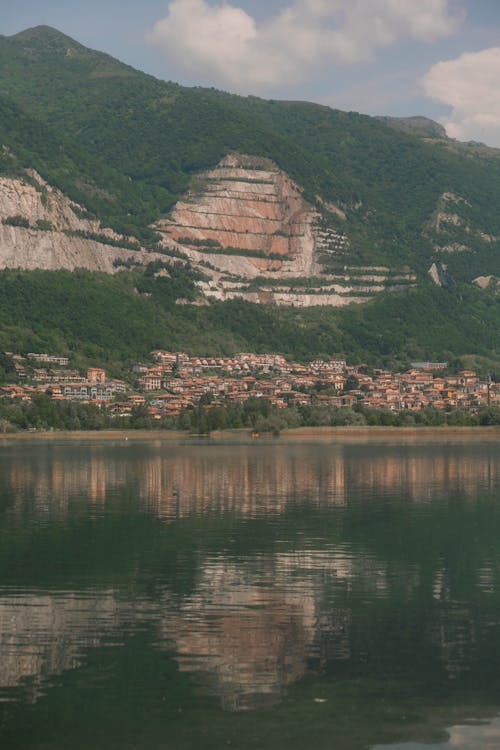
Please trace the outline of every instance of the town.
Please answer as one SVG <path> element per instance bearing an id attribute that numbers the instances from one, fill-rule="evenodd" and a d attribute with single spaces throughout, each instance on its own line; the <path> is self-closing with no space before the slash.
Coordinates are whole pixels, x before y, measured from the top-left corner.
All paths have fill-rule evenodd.
<path id="1" fill-rule="evenodd" d="M 487 407 L 500 405 L 500 383 L 492 382 L 491 378 L 480 378 L 474 370 L 463 370 L 452 373 L 446 362 L 415 362 L 404 372 L 395 373 L 361 364 L 349 366 L 344 359 L 314 360 L 306 364 L 291 362 L 278 354 L 239 353 L 228 357 L 199 357 L 180 352 L 157 350 L 152 352 L 153 364 L 134 363 L 127 381 L 109 377 L 102 367 L 88 367 L 85 372 L 71 367 L 69 358 L 45 353 L 29 353 L 25 356 L 5 352 L 3 356 L 11 359 L 16 382 L 0 386 L 0 399 L 30 401 L 36 394 L 45 394 L 55 401 L 75 401 L 105 406 L 110 415 L 117 418 L 130 416 L 140 406 L 152 420 L 179 416 L 183 410 L 197 405 L 212 406 L 263 398 L 277 408 L 312 405 L 338 408 L 360 406 L 375 409 L 384 409 L 394 413 L 406 411 L 415 412 L 430 408 L 436 410 L 457 410 L 474 413 Z"/>

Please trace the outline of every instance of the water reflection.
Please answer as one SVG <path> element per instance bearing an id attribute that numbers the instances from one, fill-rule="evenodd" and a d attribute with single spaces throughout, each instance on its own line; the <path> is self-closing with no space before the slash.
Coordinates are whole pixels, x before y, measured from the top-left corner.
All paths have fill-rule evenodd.
<path id="1" fill-rule="evenodd" d="M 53 686 L 55 677 L 83 670 L 90 653 L 104 646 L 123 650 L 131 633 L 146 633 L 144 648 L 174 660 L 179 681 L 185 674 L 202 693 L 216 696 L 222 708 L 231 712 L 279 705 L 304 677 L 332 690 L 337 680 L 370 680 L 381 685 L 410 678 L 416 691 L 427 685 L 449 700 L 457 690 L 474 693 L 481 682 L 488 685 L 489 696 L 500 705 L 500 551 L 498 547 L 500 458 L 494 443 L 396 446 L 356 445 L 180 446 L 132 442 L 126 443 L 6 445 L 2 450 L 0 473 L 0 700 L 40 701 Z M 456 727 L 456 747 L 465 749 L 469 728 Z M 495 722 L 480 737 L 497 737 Z"/>
<path id="2" fill-rule="evenodd" d="M 129 442 L 110 445 L 105 443 L 79 445 L 78 450 L 71 450 L 64 444 L 47 445 L 43 450 L 32 445 L 21 451 L 12 446 L 3 449 L 4 459 L 0 471 L 0 481 L 15 493 L 16 508 L 21 511 L 27 498 L 34 502 L 34 510 L 55 514 L 68 508 L 72 498 L 85 495 L 91 504 L 98 505 L 105 502 L 111 491 L 133 486 L 145 509 L 169 520 L 193 514 L 233 512 L 251 517 L 283 512 L 291 500 L 301 499 L 315 504 L 344 505 L 350 490 L 378 493 L 404 494 L 415 500 L 431 499 L 437 492 L 459 492 L 473 497 L 479 488 L 489 489 L 499 483 L 500 463 L 491 443 L 478 444 L 467 451 L 460 445 L 438 446 L 437 450 L 424 445 L 412 445 L 410 449 L 392 446 L 356 446 L 343 444 L 298 446 L 209 446 L 186 448 L 156 442 L 146 445 Z"/>
<path id="3" fill-rule="evenodd" d="M 180 597 L 165 589 L 153 599 L 136 598 L 133 604 L 121 598 L 118 591 L 81 595 L 74 592 L 39 595 L 5 596 L 0 599 L 0 688 L 20 685 L 29 677 L 29 694 L 33 699 L 40 695 L 44 678 L 81 666 L 84 649 L 108 642 L 119 643 L 119 633 L 147 620 L 155 624 L 154 646 L 160 650 L 170 651 L 174 645 L 179 670 L 197 673 L 199 682 L 209 691 L 219 696 L 224 709 L 237 710 L 273 704 L 282 697 L 287 686 L 302 677 L 308 669 L 308 660 L 320 655 L 322 638 L 335 639 L 329 657 L 344 661 L 350 657 L 349 608 L 337 607 L 328 613 L 322 612 L 321 595 L 326 576 L 344 581 L 355 575 L 352 563 L 344 554 L 310 550 L 307 554 L 258 555 L 239 564 L 221 558 L 205 559 L 193 593 Z M 380 592 L 380 574 L 374 568 L 366 573 Z"/>
<path id="4" fill-rule="evenodd" d="M 27 684 L 23 697 L 34 700 L 43 694 L 42 685 L 47 677 L 81 666 L 85 648 L 98 645 L 105 634 L 118 633 L 118 627 L 123 621 L 124 612 L 111 591 L 98 596 L 84 598 L 72 593 L 55 595 L 41 594 L 0 596 L 0 652 L 2 656 L 0 666 L 0 696 L 9 696 L 5 688 Z"/>
<path id="5" fill-rule="evenodd" d="M 220 560 L 208 561 L 194 594 L 186 598 L 178 609 L 165 609 L 159 633 L 168 641 L 174 639 L 180 669 L 205 675 L 204 681 L 207 687 L 221 697 L 223 708 L 234 710 L 272 704 L 281 696 L 285 687 L 301 677 L 306 670 L 307 651 L 315 635 L 315 605 L 313 597 L 305 595 L 301 584 L 284 589 L 280 586 L 259 585 L 243 569 Z M 262 565 L 261 574 L 265 579 L 271 572 L 266 565 Z"/>
<path id="6" fill-rule="evenodd" d="M 455 750 L 497 750 L 500 746 L 500 719 L 496 719 L 491 722 L 481 723 L 474 723 L 450 727 L 447 731 L 448 737 L 446 742 L 436 744 L 411 742 L 386 745 L 375 745 L 372 750 L 446 750 L 452 748 Z"/>

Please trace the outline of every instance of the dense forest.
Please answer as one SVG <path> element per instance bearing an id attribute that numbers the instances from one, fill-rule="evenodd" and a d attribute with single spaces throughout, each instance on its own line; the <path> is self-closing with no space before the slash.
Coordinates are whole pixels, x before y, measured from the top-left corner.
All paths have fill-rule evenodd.
<path id="1" fill-rule="evenodd" d="M 112 374 L 126 377 L 133 362 L 150 360 L 150 352 L 157 347 L 201 355 L 230 354 L 240 351 L 275 352 L 302 362 L 318 357 L 343 356 L 352 364 L 363 362 L 396 370 L 407 367 L 412 360 L 452 361 L 457 359 L 484 372 L 500 369 L 500 300 L 494 293 L 463 285 L 453 292 L 441 289 L 431 284 L 379 298 L 366 304 L 344 308 L 294 308 L 258 305 L 239 300 L 213 303 L 209 306 L 179 305 L 176 300 L 194 298 L 194 272 L 183 265 L 169 266 L 170 277 L 154 275 L 159 264 L 151 264 L 146 270 L 124 269 L 113 276 L 83 271 L 0 271 L 0 350 L 23 354 L 29 351 L 47 351 L 69 356 L 74 365 L 102 364 Z"/>

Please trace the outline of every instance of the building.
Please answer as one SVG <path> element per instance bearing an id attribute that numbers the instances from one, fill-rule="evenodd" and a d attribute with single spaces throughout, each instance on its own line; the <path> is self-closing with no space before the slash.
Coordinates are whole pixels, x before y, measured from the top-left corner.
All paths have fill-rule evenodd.
<path id="1" fill-rule="evenodd" d="M 91 367 L 87 369 L 86 378 L 90 383 L 95 383 L 104 384 L 106 381 L 106 373 L 104 369 L 96 367 Z"/>

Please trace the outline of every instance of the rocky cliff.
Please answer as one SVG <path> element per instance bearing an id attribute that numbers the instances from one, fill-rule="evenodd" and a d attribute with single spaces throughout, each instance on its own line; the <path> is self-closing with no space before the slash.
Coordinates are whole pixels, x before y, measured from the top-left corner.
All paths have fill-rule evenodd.
<path id="1" fill-rule="evenodd" d="M 500 237 L 487 232 L 481 227 L 476 225 L 469 216 L 472 205 L 466 198 L 450 192 L 442 194 L 439 199 L 428 228 L 435 242 L 434 247 L 435 253 L 471 252 L 478 243 L 488 246 L 495 245 L 500 242 Z"/>
<path id="2" fill-rule="evenodd" d="M 374 267 L 360 268 L 348 266 L 349 240 L 342 227 L 329 225 L 320 211 L 322 204 L 318 198 L 318 209 L 306 201 L 299 186 L 270 160 L 241 154 L 229 154 L 213 169 L 199 175 L 193 183 L 192 189 L 175 207 L 170 217 L 157 223 L 156 228 L 168 243 L 173 241 L 182 245 L 184 251 L 195 265 L 200 265 L 209 280 L 199 283 L 200 290 L 207 296 L 222 300 L 238 297 L 254 302 L 302 306 L 322 305 L 339 306 L 354 302 L 363 302 L 388 288 L 397 289 L 414 283 L 416 277 L 409 272 L 393 275 L 389 268 Z M 325 259 L 338 258 L 341 271 L 334 274 L 326 272 Z M 346 218 L 338 207 L 329 205 L 327 210 L 342 222 Z"/>
<path id="3" fill-rule="evenodd" d="M 189 193 L 176 204 L 170 216 L 158 221 L 154 227 L 161 236 L 162 254 L 146 252 L 134 238 L 118 235 L 46 182 L 35 171 L 27 171 L 23 178 L 0 177 L 0 268 L 89 270 L 113 273 L 125 260 L 140 265 L 158 259 L 168 262 L 183 256 L 203 273 L 203 279 L 197 282 L 201 296 L 223 300 L 239 297 L 257 303 L 302 306 L 326 305 L 335 306 L 363 302 L 388 289 L 397 290 L 415 283 L 415 276 L 407 269 L 399 274 L 382 266 L 357 267 L 349 264 L 350 241 L 342 226 L 346 218 L 338 207 L 329 205 L 328 213 L 337 219 L 335 227 L 326 220 L 320 197 L 316 208 L 306 201 L 299 186 L 270 160 L 239 154 L 229 154 L 213 169 L 197 176 Z M 332 258 L 338 271 L 331 271 Z"/>
<path id="4" fill-rule="evenodd" d="M 14 268 L 55 270 L 59 269 L 74 270 L 78 268 L 111 273 L 117 269 L 113 264 L 117 259 L 125 260 L 132 256 L 137 263 L 152 259 L 132 238 L 125 238 L 108 228 L 103 228 L 98 220 L 94 219 L 80 206 L 72 202 L 58 190 L 52 187 L 35 172 L 30 169 L 23 178 L 0 177 L 0 268 Z M 120 242 L 130 246 L 120 248 Z M 137 250 L 130 249 L 137 244 Z"/>
<path id="5" fill-rule="evenodd" d="M 309 205 L 304 201 L 298 187 L 268 159 L 233 154 L 226 157 L 214 169 L 199 176 L 191 193 L 174 207 L 171 222 L 164 222 L 161 229 L 177 241 L 189 245 L 207 241 L 215 247 L 230 248 L 259 253 L 269 257 L 278 256 L 284 260 L 303 255 L 311 256 L 313 241 L 311 226 L 315 216 Z M 268 267 L 266 262 L 252 262 L 260 271 Z M 310 265 L 309 272 L 318 269 Z"/>

